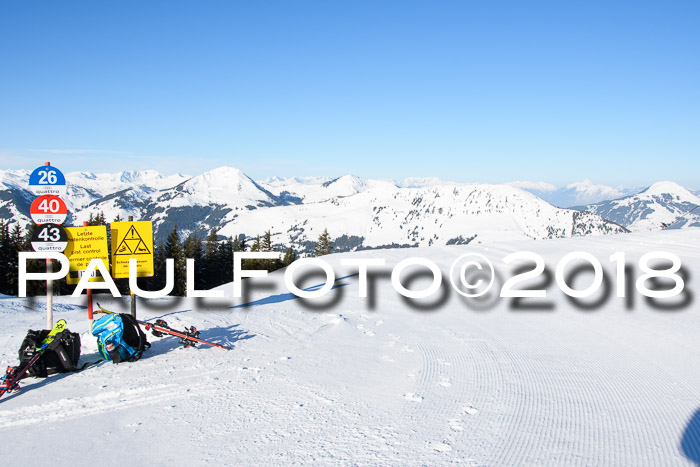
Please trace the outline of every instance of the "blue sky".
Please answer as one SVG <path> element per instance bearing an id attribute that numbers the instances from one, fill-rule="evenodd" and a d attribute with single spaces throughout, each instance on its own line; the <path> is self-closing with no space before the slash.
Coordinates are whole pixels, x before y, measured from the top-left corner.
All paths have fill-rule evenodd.
<path id="1" fill-rule="evenodd" d="M 662 2 L 510 2 L 318 1 L 219 2 L 137 1 L 4 2 L 0 4 L 0 168 L 33 168 L 47 159 L 63 170 L 113 171 L 143 169 L 196 174 L 221 165 L 237 166 L 253 177 L 354 174 L 371 178 L 438 177 L 459 181 L 507 182 L 513 180 L 545 181 L 559 185 L 587 178 L 597 183 L 639 186 L 666 178 L 700 189 L 700 1 Z"/>

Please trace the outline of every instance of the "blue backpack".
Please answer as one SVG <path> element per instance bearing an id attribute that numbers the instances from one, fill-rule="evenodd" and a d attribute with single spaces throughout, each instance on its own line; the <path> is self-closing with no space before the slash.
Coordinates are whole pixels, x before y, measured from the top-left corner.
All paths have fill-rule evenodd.
<path id="1" fill-rule="evenodd" d="M 121 314 L 114 313 L 106 315 L 93 323 L 91 330 L 92 335 L 96 336 L 99 352 L 104 359 L 116 363 L 127 361 L 132 362 L 140 359 L 144 350 L 150 347 L 145 335 L 141 329 L 137 321 L 129 314 Z"/>

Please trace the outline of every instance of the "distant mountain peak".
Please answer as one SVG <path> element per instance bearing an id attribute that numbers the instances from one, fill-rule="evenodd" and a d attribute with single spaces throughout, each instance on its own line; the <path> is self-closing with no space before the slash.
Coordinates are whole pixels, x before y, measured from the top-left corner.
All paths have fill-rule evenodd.
<path id="1" fill-rule="evenodd" d="M 515 181 L 506 183 L 506 185 L 512 186 L 523 189 L 527 191 L 552 192 L 558 189 L 556 186 L 546 182 L 517 181 Z"/>
<path id="2" fill-rule="evenodd" d="M 396 185 L 401 187 L 408 188 L 423 188 L 433 186 L 452 184 L 456 184 L 457 183 L 443 181 L 442 179 L 435 177 L 410 177 L 406 178 Z"/>
<path id="3" fill-rule="evenodd" d="M 654 184 L 642 191 L 619 199 L 604 201 L 586 206 L 585 210 L 599 215 L 626 227 L 633 231 L 645 231 L 671 228 L 700 227 L 700 212 L 696 208 L 700 203 L 700 198 L 675 182 L 667 181 L 661 181 Z"/>
<path id="4" fill-rule="evenodd" d="M 642 193 L 649 195 L 662 195 L 667 194 L 676 195 L 684 197 L 695 197 L 697 196 L 682 186 L 674 182 L 670 181 L 661 181 L 653 184 L 646 189 Z"/>
<path id="5" fill-rule="evenodd" d="M 244 172 L 237 168 L 228 166 L 221 166 L 214 169 L 208 171 L 204 173 L 199 176 L 207 179 L 226 178 L 232 178 L 236 179 L 243 178 L 250 179 L 244 173 Z"/>
<path id="6" fill-rule="evenodd" d="M 323 183 L 322 187 L 327 188 L 333 186 L 341 186 L 361 188 L 367 185 L 366 180 L 351 174 L 347 174 L 327 182 Z"/>

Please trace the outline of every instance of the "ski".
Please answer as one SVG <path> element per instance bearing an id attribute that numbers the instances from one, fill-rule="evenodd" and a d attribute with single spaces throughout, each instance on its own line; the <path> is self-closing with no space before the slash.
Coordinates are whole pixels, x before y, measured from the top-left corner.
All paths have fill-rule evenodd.
<path id="1" fill-rule="evenodd" d="M 199 332 L 195 327 L 185 328 L 185 331 L 178 331 L 171 328 L 168 325 L 164 320 L 159 319 L 154 322 L 156 323 L 138 322 L 143 325 L 144 325 L 147 331 L 150 330 L 153 335 L 157 337 L 161 337 L 165 333 L 181 338 L 180 342 L 186 347 L 196 347 L 196 343 L 205 344 L 227 350 L 232 350 L 232 348 L 224 346 L 220 344 L 205 341 L 198 338 Z"/>
<path id="2" fill-rule="evenodd" d="M 193 326 L 185 329 L 185 331 L 180 331 L 170 328 L 165 320 L 159 319 L 152 323 L 136 320 L 139 324 L 144 326 L 146 331 L 150 331 L 156 337 L 161 337 L 165 334 L 169 334 L 180 338 L 180 343 L 182 343 L 184 347 L 196 347 L 196 344 L 199 343 L 227 350 L 232 350 L 232 347 L 228 347 L 223 345 L 206 341 L 199 338 L 199 331 Z M 97 304 L 101 313 L 113 314 L 114 312 L 104 309 L 98 302 Z"/>
<path id="3" fill-rule="evenodd" d="M 36 347 L 36 353 L 27 364 L 22 367 L 18 366 L 8 366 L 5 374 L 0 380 L 0 397 L 6 393 L 20 390 L 19 381 L 24 375 L 41 357 L 45 351 L 54 340 L 56 336 L 66 329 L 67 325 L 66 321 L 62 319 L 57 321 L 53 328 L 42 342 L 41 346 Z"/>

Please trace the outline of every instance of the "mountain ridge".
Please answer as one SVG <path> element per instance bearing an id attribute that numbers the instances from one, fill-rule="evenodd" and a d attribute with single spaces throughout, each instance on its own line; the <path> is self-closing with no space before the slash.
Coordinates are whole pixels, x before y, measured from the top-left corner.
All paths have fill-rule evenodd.
<path id="1" fill-rule="evenodd" d="M 134 217 L 153 221 L 157 240 L 163 240 L 176 224 L 182 234 L 195 232 L 204 237 L 212 228 L 227 236 L 242 234 L 253 236 L 271 230 L 275 244 L 291 246 L 306 252 L 325 227 L 344 250 L 393 246 L 421 246 L 459 244 L 526 238 L 539 239 L 626 232 L 634 222 L 618 216 L 605 217 L 606 211 L 591 204 L 571 209 L 560 208 L 532 193 L 534 189 L 550 189 L 554 186 L 536 182 L 514 182 L 506 184 L 464 183 L 445 182 L 434 178 L 406 179 L 400 182 L 366 179 L 352 175 L 337 177 L 276 177 L 255 181 L 238 168 L 224 166 L 193 176 L 178 174 L 167 176 L 151 170 L 95 174 L 88 172 L 74 172 L 67 174 L 69 186 L 66 201 L 70 212 L 69 223 L 77 224 L 103 211 L 107 219 Z M 29 222 L 28 205 L 34 197 L 24 185 L 30 171 L 0 171 L 0 217 L 26 226 Z M 684 188 L 669 181 L 652 185 L 657 191 L 672 190 L 666 198 L 696 196 Z M 575 190 L 581 187 L 607 192 L 588 181 L 567 186 Z"/>

